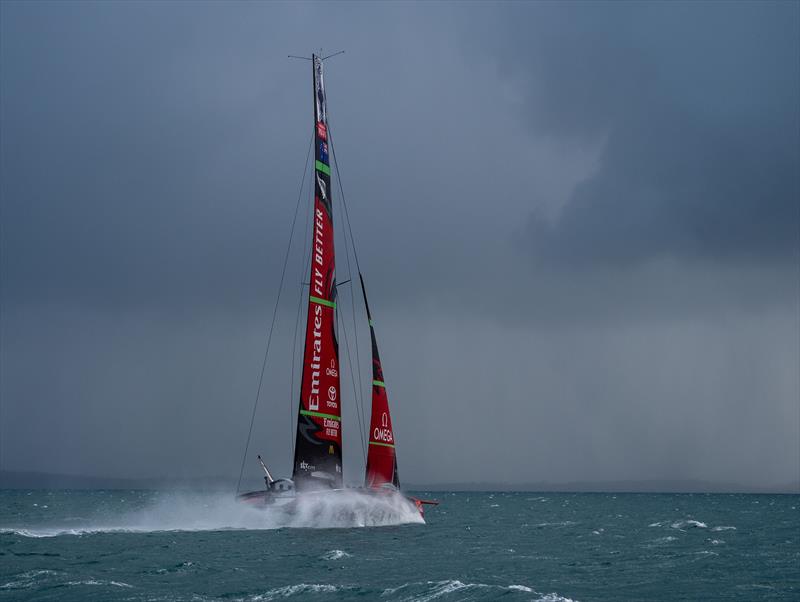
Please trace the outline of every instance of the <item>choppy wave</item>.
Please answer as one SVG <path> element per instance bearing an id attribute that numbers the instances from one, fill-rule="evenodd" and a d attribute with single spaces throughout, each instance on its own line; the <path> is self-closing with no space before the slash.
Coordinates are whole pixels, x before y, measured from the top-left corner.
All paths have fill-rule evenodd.
<path id="1" fill-rule="evenodd" d="M 240 503 L 229 495 L 172 493 L 162 495 L 146 507 L 109 519 L 86 520 L 85 524 L 65 526 L 54 524 L 0 528 L 0 533 L 36 538 L 71 535 L 78 536 L 102 533 L 138 533 L 170 531 L 264 530 L 286 528 L 345 528 L 375 526 L 389 526 L 424 522 L 416 508 L 401 494 L 374 496 L 348 490 L 333 496 L 299 496 L 290 508 L 257 508 Z"/>
<path id="2" fill-rule="evenodd" d="M 326 553 L 322 557 L 322 559 L 327 560 L 337 560 L 350 557 L 352 555 L 342 550 L 336 550 L 332 550 Z"/>
<path id="3" fill-rule="evenodd" d="M 48 570 L 32 570 L 20 574 L 13 577 L 11 581 L 1 584 L 0 585 L 0 590 L 13 590 L 28 589 L 37 585 L 42 579 L 46 579 L 58 574 L 56 571 Z"/>
<path id="4" fill-rule="evenodd" d="M 560 527 L 573 526 L 578 524 L 577 522 L 569 520 L 564 521 L 552 522 L 544 522 L 534 525 L 535 528 L 554 527 Z"/>
<path id="5" fill-rule="evenodd" d="M 512 584 L 505 586 L 480 583 L 465 583 L 459 580 L 446 580 L 440 581 L 417 582 L 405 584 L 401 586 L 384 590 L 380 597 L 393 596 L 400 593 L 403 597 L 397 598 L 403 602 L 431 602 L 435 600 L 461 600 L 472 599 L 463 597 L 471 592 L 477 593 L 482 591 L 485 595 L 480 599 L 493 599 L 504 594 L 519 593 L 535 594 L 536 598 L 525 598 L 537 602 L 577 602 L 553 592 L 549 593 L 541 593 L 528 586 L 519 584 Z"/>
<path id="6" fill-rule="evenodd" d="M 664 536 L 666 537 L 662 537 L 655 540 L 655 543 L 669 543 L 677 540 L 677 538 L 673 536 Z"/>
<path id="7" fill-rule="evenodd" d="M 753 507 L 751 496 L 619 496 L 612 504 L 610 496 L 551 494 L 547 504 L 529 500 L 531 494 L 438 494 L 445 504 L 428 509 L 426 528 L 410 526 L 369 529 L 270 529 L 291 526 L 341 526 L 354 520 L 329 508 L 323 521 L 302 525 L 308 518 L 236 504 L 229 495 L 193 495 L 148 491 L 12 491 L 0 491 L 0 525 L 8 534 L 0 534 L 0 600 L 68 599 L 138 602 L 328 602 L 355 600 L 390 602 L 566 602 L 571 598 L 611 601 L 619 599 L 620 581 L 614 577 L 621 568 L 641 599 L 715 599 L 721 591 L 738 600 L 765 598 L 763 584 L 772 584 L 772 598 L 793 599 L 792 582 L 785 577 L 796 573 L 796 536 L 800 518 L 798 500 L 789 496 L 760 496 L 761 504 Z M 594 571 L 576 571 L 575 566 L 611 567 L 608 579 L 597 579 Z"/>
<path id="8" fill-rule="evenodd" d="M 69 581 L 64 584 L 68 586 L 93 585 L 108 586 L 126 588 L 132 588 L 133 586 L 129 584 L 123 582 L 115 581 L 107 581 L 91 579 L 86 580 L 78 581 Z"/>
<path id="9" fill-rule="evenodd" d="M 667 526 L 668 525 L 674 529 L 684 530 L 688 528 L 699 528 L 703 529 L 708 528 L 707 523 L 693 519 L 681 519 L 683 520 L 671 521 L 660 521 L 647 524 L 650 528 Z M 715 532 L 730 530 L 736 530 L 736 526 L 713 526 L 710 530 Z"/>
<path id="10" fill-rule="evenodd" d="M 267 602 L 278 599 L 292 597 L 296 596 L 301 597 L 306 597 L 310 594 L 329 593 L 335 593 L 340 589 L 335 586 L 326 584 L 310 584 L 300 583 L 302 584 L 291 585 L 273 589 L 266 592 L 264 594 L 255 596 L 249 599 L 255 602 Z"/>
<path id="11" fill-rule="evenodd" d="M 5 590 L 10 591 L 31 589 L 42 585 L 46 583 L 51 584 L 57 581 L 59 577 L 63 577 L 63 573 L 51 570 L 32 570 L 20 574 L 13 577 L 11 581 L 0 584 L 0 591 Z M 78 580 L 62 581 L 58 585 L 65 586 L 99 586 L 123 588 L 133 588 L 134 586 L 125 582 L 113 580 L 104 580 L 92 578 Z"/>
<path id="12" fill-rule="evenodd" d="M 707 524 L 703 522 L 692 519 L 685 520 L 681 520 L 673 522 L 670 526 L 674 529 L 697 528 L 707 528 Z"/>

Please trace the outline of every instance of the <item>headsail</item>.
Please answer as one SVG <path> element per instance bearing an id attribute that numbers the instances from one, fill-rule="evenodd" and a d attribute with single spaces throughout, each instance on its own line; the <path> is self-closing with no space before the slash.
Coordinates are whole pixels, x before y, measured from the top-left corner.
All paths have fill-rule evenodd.
<path id="1" fill-rule="evenodd" d="M 395 442 L 388 402 L 388 398 L 377 343 L 373 322 L 368 303 L 363 278 L 359 273 L 370 329 L 372 349 L 372 405 L 369 438 L 369 447 L 367 459 L 365 483 L 366 487 L 379 487 L 387 483 L 391 484 L 399 489 L 399 481 L 395 449 Z"/>
<path id="2" fill-rule="evenodd" d="M 315 159 L 314 182 L 315 190 L 308 312 L 294 462 L 293 479 L 298 490 L 342 486 L 342 447 L 338 342 L 336 328 L 336 295 L 334 241 L 326 105 L 323 80 L 323 62 L 321 57 L 312 54 L 314 95 L 315 139 Z"/>

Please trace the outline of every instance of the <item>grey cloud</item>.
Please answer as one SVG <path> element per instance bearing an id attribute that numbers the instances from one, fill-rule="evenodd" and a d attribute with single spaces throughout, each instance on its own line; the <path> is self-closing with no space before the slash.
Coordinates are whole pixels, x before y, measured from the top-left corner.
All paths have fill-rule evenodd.
<path id="1" fill-rule="evenodd" d="M 559 7 L 544 5 L 531 6 L 527 20 L 512 9 L 508 24 L 514 35 L 507 37 L 502 52 L 512 76 L 521 81 L 526 95 L 526 116 L 534 135 L 571 137 L 580 142 L 599 138 L 605 140 L 597 172 L 579 184 L 554 225 L 535 214 L 526 233 L 533 253 L 542 261 L 625 263 L 669 256 L 685 259 L 797 262 L 800 216 L 800 86 L 800 41 L 796 27 L 798 6 L 784 3 L 719 3 L 677 7 L 654 3 L 632 7 L 594 3 Z"/>
<path id="2" fill-rule="evenodd" d="M 398 437 L 402 477 L 411 481 L 467 480 L 488 474 L 515 481 L 629 478 L 699 478 L 769 483 L 796 479 L 800 436 L 797 249 L 798 217 L 798 7 L 792 3 L 680 4 L 413 4 L 15 3 L 0 3 L 0 233 L 2 277 L 0 464 L 12 468 L 138 476 L 231 474 L 239 463 L 311 128 L 308 67 L 285 57 L 319 48 L 348 51 L 329 64 L 326 80 L 337 155 L 376 323 Z M 292 335 L 300 292 L 303 228 L 295 234 L 253 445 L 283 473 L 290 464 Z M 360 472 L 353 392 L 345 389 L 347 474 Z M 304 194 L 298 219 L 304 223 L 309 202 Z M 339 244 L 338 273 L 349 273 Z M 338 244 L 344 218 L 336 213 Z"/>

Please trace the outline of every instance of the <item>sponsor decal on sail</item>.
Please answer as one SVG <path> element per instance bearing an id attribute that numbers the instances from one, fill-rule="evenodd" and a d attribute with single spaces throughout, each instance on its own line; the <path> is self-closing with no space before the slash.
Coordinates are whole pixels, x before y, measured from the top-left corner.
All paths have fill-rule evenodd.
<path id="1" fill-rule="evenodd" d="M 372 347 L 372 374 L 373 378 L 372 397 L 372 410 L 370 423 L 369 440 L 365 482 L 368 487 L 380 487 L 385 484 L 391 484 L 399 488 L 399 481 L 395 451 L 395 443 L 389 409 L 386 386 L 379 354 L 375 332 L 363 282 L 363 278 L 360 278 L 369 322 Z"/>
<path id="2" fill-rule="evenodd" d="M 316 121 L 325 123 L 327 122 L 325 97 L 323 79 L 323 63 L 321 57 L 314 56 L 315 81 L 316 107 Z"/>

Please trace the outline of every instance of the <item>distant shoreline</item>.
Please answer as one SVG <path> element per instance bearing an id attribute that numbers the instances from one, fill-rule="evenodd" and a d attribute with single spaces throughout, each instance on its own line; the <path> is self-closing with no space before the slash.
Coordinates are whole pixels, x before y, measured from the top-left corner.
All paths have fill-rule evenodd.
<path id="1" fill-rule="evenodd" d="M 753 486 L 730 483 L 720 483 L 692 480 L 671 480 L 667 481 L 634 481 L 503 483 L 477 482 L 470 483 L 460 482 L 437 484 L 412 483 L 404 484 L 404 489 L 411 491 L 462 492 L 519 492 L 542 493 L 690 493 L 694 494 L 713 493 L 717 494 L 734 493 L 757 494 L 800 494 L 800 482 L 771 486 Z M 236 489 L 236 480 L 224 477 L 170 478 L 166 477 L 150 478 L 119 478 L 16 471 L 0 471 L 0 489 L 102 489 L 209 490 L 230 491 Z M 258 489 L 264 485 L 261 481 L 251 480 L 244 483 L 242 489 Z"/>

